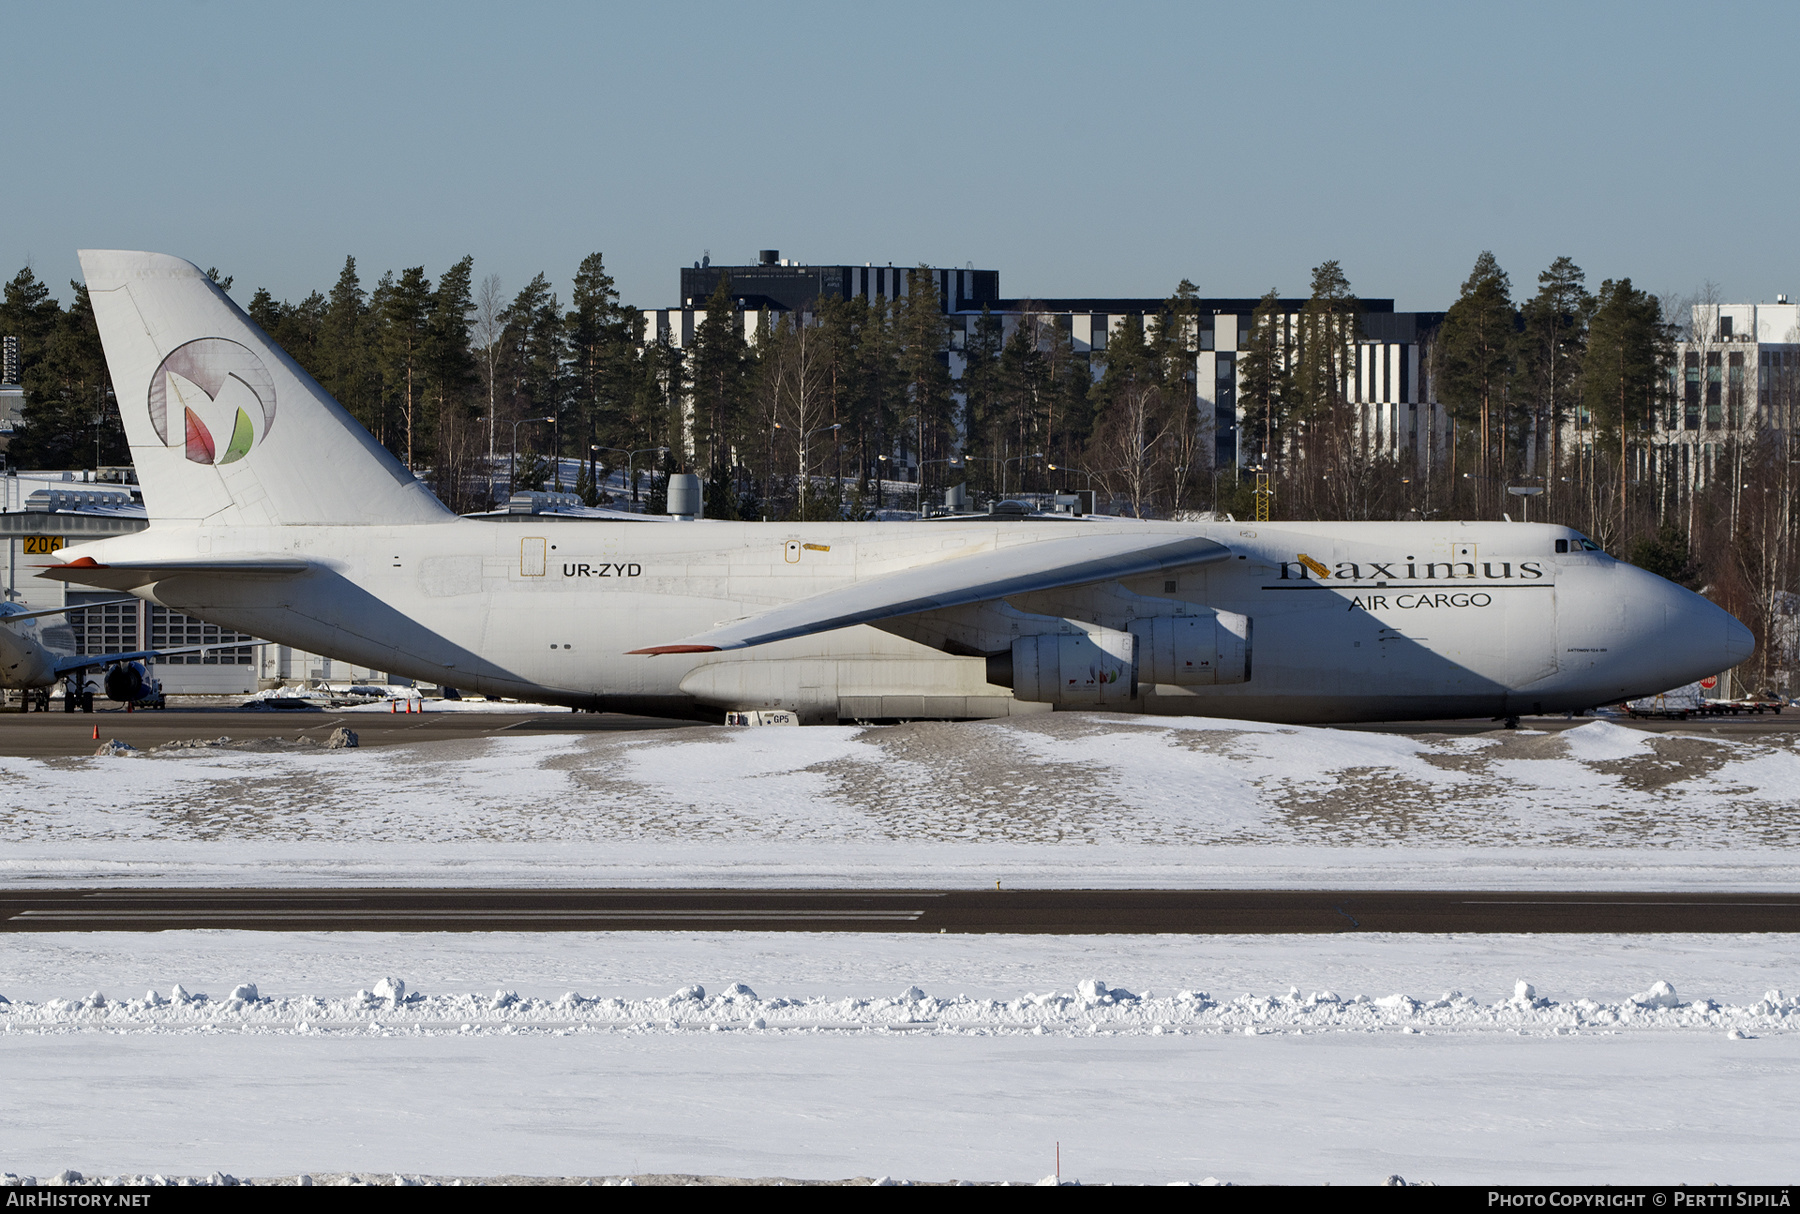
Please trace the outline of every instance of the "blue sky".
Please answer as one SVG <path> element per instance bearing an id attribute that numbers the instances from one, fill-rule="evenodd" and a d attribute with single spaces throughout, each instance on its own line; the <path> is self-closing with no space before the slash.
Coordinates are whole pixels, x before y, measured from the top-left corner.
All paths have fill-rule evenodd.
<path id="1" fill-rule="evenodd" d="M 256 5 L 190 2 L 158 5 L 6 4 L 7 187 L 0 213 L 0 272 L 29 263 L 65 294 L 77 246 L 134 247 L 173 253 L 235 274 L 240 302 L 260 285 L 290 299 L 330 285 L 348 252 L 371 281 L 384 269 L 423 264 L 432 276 L 466 253 L 513 292 L 542 269 L 563 293 L 580 257 L 601 250 L 627 301 L 648 307 L 677 303 L 677 269 L 703 255 L 734 265 L 768 246 L 808 262 L 964 265 L 998 269 L 1005 295 L 1162 295 L 1187 276 L 1207 295 L 1304 294 L 1312 265 L 1336 257 L 1358 292 L 1416 310 L 1447 307 L 1480 250 L 1492 249 L 1523 295 L 1554 256 L 1571 255 L 1596 283 L 1620 275 L 1656 292 L 1688 292 L 1711 279 L 1734 301 L 1800 292 L 1794 269 L 1798 6 L 1658 4 L 1002 4 Z"/>

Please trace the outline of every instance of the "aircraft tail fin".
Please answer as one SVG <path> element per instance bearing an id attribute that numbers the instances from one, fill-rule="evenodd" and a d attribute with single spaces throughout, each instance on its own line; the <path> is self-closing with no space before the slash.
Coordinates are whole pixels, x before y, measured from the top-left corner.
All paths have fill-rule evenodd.
<path id="1" fill-rule="evenodd" d="M 196 267 L 180 258 L 144 252 L 83 250 L 80 257 L 131 452 L 150 518 L 240 526 L 295 524 L 399 524 L 433 522 L 452 517 L 442 504 Z"/>

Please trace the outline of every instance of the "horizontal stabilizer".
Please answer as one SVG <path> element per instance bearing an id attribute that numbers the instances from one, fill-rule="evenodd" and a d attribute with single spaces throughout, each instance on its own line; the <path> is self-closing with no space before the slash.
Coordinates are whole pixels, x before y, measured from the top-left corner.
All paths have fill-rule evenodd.
<path id="1" fill-rule="evenodd" d="M 134 596 L 121 598 L 79 603 L 60 607 L 0 614 L 0 624 L 12 624 L 60 614 L 128 603 L 134 603 L 138 601 Z"/>
<path id="2" fill-rule="evenodd" d="M 176 576 L 234 577 L 290 577 L 305 573 L 310 567 L 306 561 L 288 559 L 212 561 L 204 560 L 180 560 L 100 564 L 89 558 L 81 558 L 70 563 L 46 567 L 37 576 L 54 580 L 123 591 L 137 589 Z"/>
<path id="3" fill-rule="evenodd" d="M 885 574 L 775 608 L 674 643 L 630 651 L 639 654 L 691 653 L 741 648 L 1032 592 L 1093 583 L 1218 562 L 1231 556 L 1230 548 L 1200 537 L 1134 539 L 1114 533 L 1067 537 L 979 552 Z"/>

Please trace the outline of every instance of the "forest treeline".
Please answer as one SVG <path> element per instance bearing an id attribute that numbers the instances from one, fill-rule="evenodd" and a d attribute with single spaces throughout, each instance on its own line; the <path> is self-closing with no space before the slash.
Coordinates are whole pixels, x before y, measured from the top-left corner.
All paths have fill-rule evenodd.
<path id="1" fill-rule="evenodd" d="M 1127 318 L 1100 350 L 1076 353 L 1067 325 L 1031 312 L 1009 325 L 989 312 L 955 322 L 944 314 L 929 271 L 914 270 L 900 299 L 821 299 L 810 317 L 742 313 L 722 280 L 688 343 L 645 331 L 646 316 L 621 302 L 599 253 L 581 262 L 566 306 L 542 273 L 508 300 L 492 276 L 477 282 L 468 257 L 431 279 L 422 266 L 384 275 L 367 287 L 350 257 L 330 289 L 291 303 L 258 289 L 245 310 L 377 438 L 459 512 L 484 508 L 508 492 L 516 443 L 519 486 L 570 489 L 593 501 L 613 468 L 696 471 L 706 478 L 708 515 L 726 518 L 822 518 L 935 501 L 945 486 L 967 483 L 977 499 L 1011 492 L 1090 488 L 1136 515 L 1210 508 L 1218 486 L 1211 474 L 1211 423 L 1194 407 L 1198 290 L 1184 280 L 1156 316 Z M 6 284 L 0 330 L 21 335 L 27 423 L 11 440 L 12 465 L 50 467 L 129 462 L 87 296 L 79 282 L 65 310 L 28 268 Z M 950 375 L 952 346 L 962 362 L 959 380 Z"/>
<path id="2" fill-rule="evenodd" d="M 1151 518 L 1207 509 L 1248 518 L 1255 509 L 1250 472 L 1215 465 L 1212 417 L 1198 407 L 1199 291 L 1184 279 L 1154 315 L 1126 317 L 1093 351 L 1076 351 L 1065 318 L 1034 312 L 945 317 L 928 271 L 914 271 L 900 299 L 821 299 L 812 317 L 742 313 L 722 279 L 690 341 L 678 346 L 621 300 L 598 252 L 580 262 L 566 304 L 541 272 L 509 299 L 465 257 L 432 280 L 420 266 L 365 282 L 349 257 L 330 289 L 291 303 L 258 289 L 245 310 L 308 372 L 457 512 L 489 508 L 517 486 L 571 490 L 594 503 L 612 470 L 630 466 L 636 491 L 656 499 L 669 471 L 702 474 L 711 518 L 859 518 L 878 505 L 910 507 L 962 482 L 977 496 L 1091 488 L 1121 511 Z M 1791 630 L 1796 550 L 1792 524 L 1796 483 L 1786 435 L 1738 407 L 1707 414 L 1709 464 L 1673 458 L 1685 415 L 1673 362 L 1676 341 L 1691 338 L 1686 305 L 1611 279 L 1590 292 L 1582 269 L 1565 256 L 1538 274 L 1535 294 L 1520 300 L 1492 254 L 1481 253 L 1437 332 L 1420 335 L 1421 399 L 1442 403 L 1437 422 L 1423 404 L 1384 442 L 1352 392 L 1361 307 L 1337 261 L 1316 267 L 1298 313 L 1273 289 L 1259 303 L 1236 361 L 1240 445 L 1273 480 L 1275 519 L 1493 518 L 1527 508 L 1507 487 L 1539 488 L 1530 516 L 1576 526 L 1616 553 L 1711 594 L 1768 640 Z M 27 406 L 8 453 L 15 468 L 129 463 L 86 291 L 78 282 L 65 309 L 27 267 L 6 284 L 0 332 L 19 335 Z M 1758 655 L 1765 681 L 1788 659 L 1766 642 Z M 906 485 L 896 467 L 917 460 L 920 482 Z"/>

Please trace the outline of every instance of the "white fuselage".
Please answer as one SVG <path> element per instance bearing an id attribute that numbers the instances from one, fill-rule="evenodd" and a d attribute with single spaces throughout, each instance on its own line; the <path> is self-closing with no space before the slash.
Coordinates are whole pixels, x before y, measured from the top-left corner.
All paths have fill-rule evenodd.
<path id="1" fill-rule="evenodd" d="M 45 646 L 37 635 L 36 621 L 24 621 L 16 624 L 0 625 L 0 686 L 9 689 L 31 689 L 51 686 L 57 679 L 57 655 Z"/>
<path id="2" fill-rule="evenodd" d="M 1019 612 L 1124 629 L 1131 614 L 1174 601 L 1247 616 L 1254 622 L 1252 670 L 1246 682 L 1212 686 L 1142 685 L 1125 710 L 1290 722 L 1510 715 L 1586 708 L 1663 690 L 1724 669 L 1749 655 L 1750 633 L 1704 598 L 1601 553 L 1554 550 L 1576 534 L 1563 527 L 1501 523 L 1149 523 L 1111 518 L 795 524 L 576 520 L 534 516 L 401 525 L 302 525 L 218 528 L 160 521 L 144 532 L 81 546 L 60 555 L 105 563 L 228 557 L 302 559 L 313 567 L 299 576 L 171 577 L 137 592 L 163 605 L 261 638 L 466 691 L 594 708 L 705 717 L 738 707 L 798 708 L 810 720 L 834 719 L 849 695 L 1010 697 L 986 682 L 984 658 L 935 646 L 961 624 L 919 617 L 720 653 L 629 655 L 858 580 L 1072 533 L 1200 535 L 1231 548 L 1233 556 L 1213 565 L 1008 599 Z M 913 713 L 843 712 L 842 716 L 935 715 L 928 709 Z"/>

